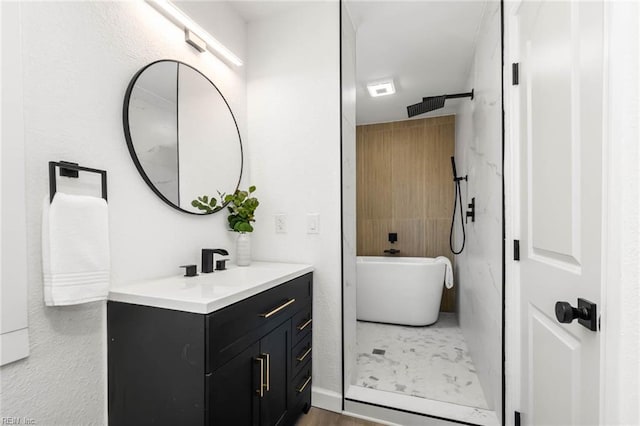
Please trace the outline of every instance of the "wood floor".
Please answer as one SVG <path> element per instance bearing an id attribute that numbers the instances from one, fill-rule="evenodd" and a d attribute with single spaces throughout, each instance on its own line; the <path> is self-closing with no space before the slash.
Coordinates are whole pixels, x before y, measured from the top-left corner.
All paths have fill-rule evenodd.
<path id="1" fill-rule="evenodd" d="M 313 406 L 307 415 L 302 415 L 296 425 L 297 426 L 382 426 L 381 424 L 363 420 L 316 408 Z"/>

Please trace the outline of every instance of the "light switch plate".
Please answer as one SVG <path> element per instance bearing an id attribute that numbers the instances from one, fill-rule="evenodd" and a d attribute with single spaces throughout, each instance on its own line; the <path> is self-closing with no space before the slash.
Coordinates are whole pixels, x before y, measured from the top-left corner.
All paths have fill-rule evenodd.
<path id="1" fill-rule="evenodd" d="M 286 215 L 284 214 L 276 214 L 275 217 L 275 232 L 278 233 L 283 234 L 287 232 L 286 222 Z"/>
<path id="2" fill-rule="evenodd" d="M 309 213 L 307 216 L 307 233 L 310 234 L 319 234 L 319 214 L 317 213 Z"/>

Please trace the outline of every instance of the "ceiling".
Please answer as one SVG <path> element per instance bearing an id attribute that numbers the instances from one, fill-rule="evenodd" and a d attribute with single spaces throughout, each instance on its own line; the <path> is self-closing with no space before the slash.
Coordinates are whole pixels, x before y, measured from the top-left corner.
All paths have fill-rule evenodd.
<path id="1" fill-rule="evenodd" d="M 406 106 L 422 101 L 422 97 L 467 92 L 473 88 L 466 87 L 470 74 L 478 31 L 488 1 L 494 0 L 442 1 L 420 0 L 403 1 L 399 0 L 344 0 L 356 31 L 356 81 L 357 105 L 356 124 L 367 124 L 403 120 L 407 119 Z M 255 21 L 283 14 L 305 3 L 318 0 L 277 1 L 269 0 L 229 0 L 228 4 L 247 22 Z M 366 87 L 367 83 L 388 79 L 393 78 L 396 90 L 394 95 L 373 98 L 369 96 Z M 461 102 L 469 102 L 464 100 L 447 100 L 443 108 L 414 118 L 455 114 Z"/>
<path id="2" fill-rule="evenodd" d="M 228 2 L 235 11 L 242 17 L 245 22 L 251 22 L 271 17 L 271 16 L 285 13 L 305 3 L 316 1 L 314 0 L 228 0 Z"/>
<path id="3" fill-rule="evenodd" d="M 346 4 L 356 31 L 356 74 L 357 96 L 356 119 L 358 125 L 402 120 L 407 120 L 406 106 L 422 101 L 422 97 L 467 92 L 473 88 L 466 86 L 472 65 L 476 39 L 487 1 L 361 1 L 347 0 Z M 370 97 L 365 84 L 393 77 L 397 94 L 374 98 Z M 458 104 L 469 100 L 447 100 L 444 108 L 415 117 L 419 118 L 456 113 Z"/>

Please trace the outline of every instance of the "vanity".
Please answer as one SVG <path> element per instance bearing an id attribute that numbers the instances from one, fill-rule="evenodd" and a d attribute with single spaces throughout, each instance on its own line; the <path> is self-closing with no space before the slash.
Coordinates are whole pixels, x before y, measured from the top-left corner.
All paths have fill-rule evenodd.
<path id="1" fill-rule="evenodd" d="M 301 414 L 309 411 L 311 401 L 312 363 L 312 267 L 307 265 L 259 262 L 253 262 L 251 267 L 231 267 L 227 270 L 191 277 L 173 277 L 118 286 L 111 290 L 107 307 L 108 365 L 108 404 L 110 425 L 250 425 L 254 426 L 293 425 Z"/>

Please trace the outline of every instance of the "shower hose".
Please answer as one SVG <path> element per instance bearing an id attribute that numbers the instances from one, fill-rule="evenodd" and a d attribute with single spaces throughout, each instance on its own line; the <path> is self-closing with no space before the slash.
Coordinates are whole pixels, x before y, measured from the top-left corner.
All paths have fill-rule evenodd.
<path id="1" fill-rule="evenodd" d="M 452 217 L 450 232 L 450 248 L 453 254 L 456 255 L 460 254 L 464 249 L 466 240 L 466 236 L 464 222 L 463 214 L 462 195 L 460 185 L 460 179 L 455 178 L 454 181 L 455 185 L 454 206 Z M 457 211 L 458 200 L 460 207 L 460 217 L 462 233 L 462 244 L 461 248 L 457 252 L 454 248 L 453 235 L 455 219 L 456 209 Z"/>

